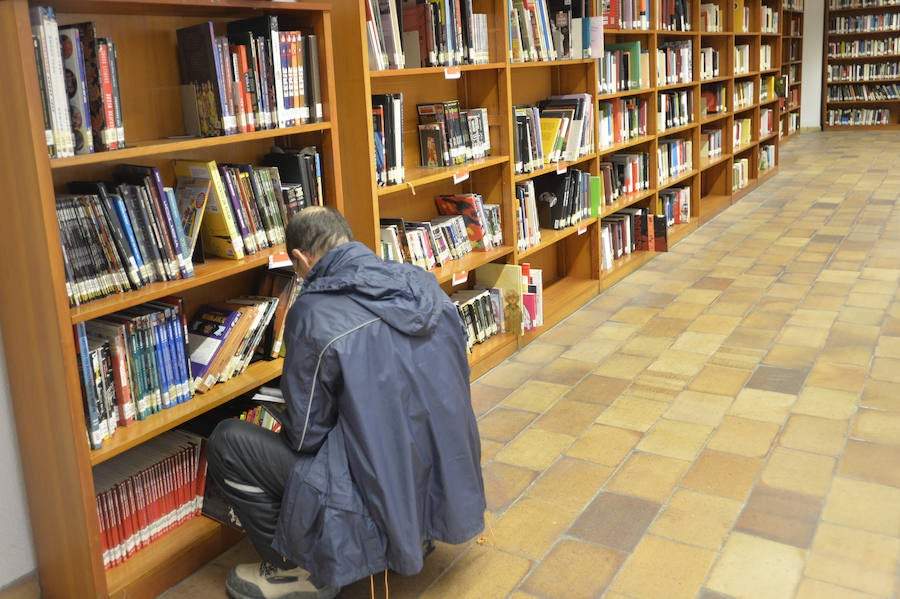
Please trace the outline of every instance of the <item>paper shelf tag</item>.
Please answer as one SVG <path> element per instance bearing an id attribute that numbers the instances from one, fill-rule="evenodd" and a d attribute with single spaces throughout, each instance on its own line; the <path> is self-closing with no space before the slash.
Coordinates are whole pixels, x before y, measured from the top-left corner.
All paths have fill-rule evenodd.
<path id="1" fill-rule="evenodd" d="M 557 162 L 556 165 L 556 174 L 565 174 L 567 171 L 567 163 L 561 162 Z"/>
<path id="2" fill-rule="evenodd" d="M 468 275 L 467 271 L 461 271 L 453 274 L 451 280 L 451 285 L 456 286 L 465 283 L 468 279 Z"/>
<path id="3" fill-rule="evenodd" d="M 581 235 L 585 233 L 587 230 L 587 226 L 583 225 L 582 225 L 580 226 L 579 226 L 577 231 L 577 235 Z"/>
<path id="4" fill-rule="evenodd" d="M 467 180 L 469 177 L 469 173 L 468 169 L 463 171 L 459 171 L 455 172 L 453 176 L 453 180 L 454 184 L 457 184 Z"/>
<path id="5" fill-rule="evenodd" d="M 444 67 L 444 73 L 445 79 L 458 79 L 462 76 L 459 67 Z"/>
<path id="6" fill-rule="evenodd" d="M 292 265 L 289 255 L 285 252 L 281 252 L 269 256 L 269 263 L 268 265 L 269 269 L 272 269 L 284 267 L 288 267 Z"/>

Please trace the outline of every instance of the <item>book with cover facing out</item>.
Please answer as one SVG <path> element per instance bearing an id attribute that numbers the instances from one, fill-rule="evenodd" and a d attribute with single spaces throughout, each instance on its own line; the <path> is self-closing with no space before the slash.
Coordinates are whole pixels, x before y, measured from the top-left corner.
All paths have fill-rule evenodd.
<path id="1" fill-rule="evenodd" d="M 76 154 L 86 154 L 94 151 L 85 69 L 80 33 L 78 27 L 64 27 L 59 29 L 61 50 L 63 60 L 66 94 L 68 101 Z"/>
<path id="2" fill-rule="evenodd" d="M 506 330 L 521 335 L 525 329 L 525 317 L 523 301 L 523 282 L 521 265 L 490 263 L 475 269 L 476 281 L 476 286 L 480 288 L 498 288 L 502 290 L 503 306 L 503 319 L 507 326 Z"/>
<path id="3" fill-rule="evenodd" d="M 178 212 L 184 232 L 188 240 L 188 255 L 193 255 L 200 234 L 202 219 L 210 193 L 211 181 L 207 179 L 188 177 L 179 177 L 174 188 Z"/>
<path id="4" fill-rule="evenodd" d="M 189 134 L 198 134 L 203 137 L 210 137 L 224 134 L 226 130 L 224 119 L 224 94 L 220 85 L 221 77 L 221 68 L 217 54 L 213 24 L 209 21 L 176 30 L 181 77 L 185 122 Z M 197 125 L 198 131 L 191 131 L 191 121 Z M 196 110 L 195 116 L 191 110 Z"/>
<path id="5" fill-rule="evenodd" d="M 217 356 L 220 352 L 233 328 L 241 316 L 241 311 L 225 309 L 219 307 L 208 305 L 201 307 L 190 322 L 188 327 L 192 384 L 195 391 L 206 390 L 217 381 L 218 375 L 211 371 Z"/>
<path id="6" fill-rule="evenodd" d="M 175 160 L 174 167 L 176 177 L 204 179 L 211 182 L 210 189 L 202 219 L 201 230 L 204 252 L 216 256 L 233 259 L 242 259 L 245 255 L 243 241 L 236 224 L 229 198 L 215 161 Z"/>

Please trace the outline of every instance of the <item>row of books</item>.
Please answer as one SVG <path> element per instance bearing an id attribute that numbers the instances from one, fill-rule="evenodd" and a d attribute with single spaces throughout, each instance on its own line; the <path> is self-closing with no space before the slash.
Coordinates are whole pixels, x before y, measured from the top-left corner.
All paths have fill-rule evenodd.
<path id="1" fill-rule="evenodd" d="M 602 14 L 604 26 L 611 29 L 632 30 L 650 30 L 650 22 L 649 0 L 610 0 L 602 2 Z M 668 29 L 669 22 L 662 11 L 661 14 L 660 28 Z M 659 7 L 664 9 L 666 0 Z M 663 27 L 664 22 L 667 26 Z"/>
<path id="2" fill-rule="evenodd" d="M 490 154 L 490 136 L 488 126 L 488 113 L 486 108 L 462 109 L 458 99 L 429 103 L 421 103 L 416 106 L 421 160 L 421 166 L 452 166 L 461 164 L 467 161 L 484 157 Z M 377 109 L 373 109 L 373 113 L 377 114 Z"/>
<path id="3" fill-rule="evenodd" d="M 759 153 L 759 172 L 761 173 L 768 170 L 776 165 L 776 148 L 774 144 L 765 144 L 760 146 Z"/>
<path id="4" fill-rule="evenodd" d="M 471 252 L 489 250 L 501 246 L 503 242 L 500 206 L 484 202 L 480 194 L 475 193 L 442 194 L 434 198 L 439 215 L 429 221 L 411 221 L 400 218 L 381 218 L 380 223 L 381 256 L 386 260 L 411 263 L 427 270 L 442 266 Z"/>
<path id="5" fill-rule="evenodd" d="M 194 394 L 206 392 L 215 384 L 241 374 L 254 359 L 271 359 L 281 355 L 284 323 L 287 312 L 298 290 L 296 279 L 292 274 L 275 270 L 266 273 L 257 295 L 244 296 L 200 307 L 191 319 L 187 320 L 183 300 L 169 296 L 76 325 L 75 329 L 87 431 L 91 448 L 97 449 L 113 436 L 117 428 L 190 400 Z"/>
<path id="6" fill-rule="evenodd" d="M 753 134 L 752 119 L 749 117 L 744 117 L 740 118 L 735 118 L 733 124 L 733 147 L 736 148 L 749 145 L 753 139 Z"/>
<path id="7" fill-rule="evenodd" d="M 541 244 L 541 231 L 538 214 L 537 195 L 533 178 L 515 183 L 515 193 L 517 201 L 515 205 L 515 221 L 517 225 L 517 247 L 520 252 Z"/>
<path id="8" fill-rule="evenodd" d="M 599 56 L 603 47 L 603 18 L 598 16 L 592 17 L 587 14 L 587 8 L 583 2 L 572 2 L 568 0 L 508 0 L 508 15 L 509 49 L 512 62 L 531 62 L 589 58 Z"/>
<path id="9" fill-rule="evenodd" d="M 649 88 L 649 50 L 642 48 L 640 41 L 631 41 L 606 44 L 603 53 L 598 62 L 598 71 L 599 75 L 598 88 L 598 93 L 615 93 L 621 91 Z"/>
<path id="10" fill-rule="evenodd" d="M 502 304 L 503 300 L 501 289 L 495 287 L 490 289 L 459 290 L 451 294 L 450 298 L 454 303 L 464 324 L 467 335 L 467 347 L 470 351 L 474 346 L 504 331 L 503 314 Z"/>
<path id="11" fill-rule="evenodd" d="M 226 34 L 218 35 L 211 20 L 176 30 L 181 78 L 182 103 L 187 134 L 206 137 L 288 127 L 323 120 L 323 113 L 319 75 L 318 40 L 314 33 L 297 30 L 280 30 L 277 15 L 265 15 L 226 23 Z"/>
<path id="12" fill-rule="evenodd" d="M 541 228 L 559 230 L 572 226 L 589 217 L 597 215 L 599 198 L 591 196 L 591 177 L 589 172 L 569 167 L 564 174 L 548 173 L 534 179 L 534 191 L 536 198 L 539 224 Z"/>
<path id="13" fill-rule="evenodd" d="M 775 111 L 769 108 L 760 108 L 760 136 L 763 137 L 773 134 L 777 118 Z"/>
<path id="14" fill-rule="evenodd" d="M 826 111 L 826 123 L 830 126 L 882 125 L 891 124 L 891 110 L 888 108 L 877 108 L 873 109 L 859 108 L 852 109 L 830 109 Z"/>
<path id="15" fill-rule="evenodd" d="M 749 185 L 750 173 L 750 158 L 740 158 L 735 160 L 732 166 L 732 191 L 737 191 L 746 187 Z"/>
<path id="16" fill-rule="evenodd" d="M 692 170 L 693 144 L 692 140 L 679 138 L 659 139 L 657 150 L 657 159 L 658 181 L 659 185 L 664 185 L 670 180 L 678 177 Z"/>
<path id="17" fill-rule="evenodd" d="M 636 206 L 622 209 L 613 214 L 603 218 L 601 222 L 601 271 L 611 271 L 616 260 L 622 259 L 637 251 L 667 251 L 667 223 L 665 215 L 655 215 L 644 207 Z"/>
<path id="18" fill-rule="evenodd" d="M 121 564 L 165 533 L 201 513 L 206 477 L 205 442 L 199 437 L 181 430 L 170 430 L 143 443 L 140 448 L 116 456 L 95 467 L 93 471 L 97 513 L 100 524 L 103 565 L 107 569 Z"/>
<path id="19" fill-rule="evenodd" d="M 900 54 L 900 37 L 893 37 L 879 40 L 871 39 L 864 39 L 841 41 L 828 41 L 828 58 L 871 57 Z"/>
<path id="20" fill-rule="evenodd" d="M 727 88 L 724 83 L 712 84 L 701 86 L 701 116 L 720 114 L 728 112 L 727 101 Z"/>
<path id="21" fill-rule="evenodd" d="M 667 227 L 690 222 L 691 212 L 691 190 L 690 186 L 680 186 L 660 190 L 658 194 L 658 214 L 665 216 Z"/>
<path id="22" fill-rule="evenodd" d="M 829 8 L 832 10 L 848 9 L 857 8 L 900 6 L 900 2 L 896 0 L 829 0 Z M 800 5 L 802 9 L 802 1 Z"/>
<path id="23" fill-rule="evenodd" d="M 885 79 L 895 79 L 900 78 L 900 62 L 892 63 L 868 63 L 827 65 L 827 82 L 850 81 L 859 81 Z"/>
<path id="24" fill-rule="evenodd" d="M 693 81 L 693 52 L 690 40 L 672 41 L 661 42 L 657 50 L 657 85 L 659 86 L 689 83 Z"/>
<path id="25" fill-rule="evenodd" d="M 719 51 L 711 47 L 702 47 L 700 53 L 700 77 L 701 81 L 718 77 L 720 73 Z"/>
<path id="26" fill-rule="evenodd" d="M 659 92 L 657 100 L 658 104 L 657 125 L 658 132 L 687 125 L 693 122 L 693 92 L 686 90 L 677 90 L 679 91 Z"/>
<path id="27" fill-rule="evenodd" d="M 365 0 L 366 30 L 370 70 L 378 70 L 489 63 L 488 25 L 487 14 L 474 12 L 472 0 Z"/>
<path id="28" fill-rule="evenodd" d="M 126 147 L 120 96 L 116 45 L 111 38 L 98 36 L 93 21 L 59 25 L 54 7 L 32 6 L 30 12 L 33 44 L 39 85 L 47 149 L 51 159 Z"/>
<path id="29" fill-rule="evenodd" d="M 593 115 L 592 100 L 590 94 L 568 94 L 553 96 L 535 106 L 522 105 L 514 107 L 514 142 L 515 172 L 520 173 L 531 172 L 543 168 L 545 164 L 563 161 L 572 161 L 593 151 L 594 146 L 593 131 Z"/>
<path id="30" fill-rule="evenodd" d="M 623 143 L 647 134 L 647 124 L 648 102 L 646 98 L 633 96 L 624 98 L 616 98 L 606 101 L 599 102 L 598 116 L 599 120 L 599 147 L 604 148 L 617 144 Z"/>
<path id="31" fill-rule="evenodd" d="M 723 137 L 721 128 L 709 127 L 707 128 L 702 128 L 700 134 L 700 154 L 701 158 L 707 158 L 711 159 L 722 155 L 722 145 Z"/>
<path id="32" fill-rule="evenodd" d="M 754 85 L 754 81 L 750 80 L 745 80 L 743 81 L 735 81 L 733 94 L 734 100 L 734 106 L 735 110 L 738 110 L 754 105 L 756 97 Z"/>
<path id="33" fill-rule="evenodd" d="M 835 16 L 829 17 L 828 34 L 835 34 L 865 32 L 893 31 L 900 30 L 900 12 L 885 12 L 885 13 L 861 15 Z"/>
<path id="34" fill-rule="evenodd" d="M 841 85 L 828 87 L 828 101 L 859 101 L 882 100 L 893 100 L 900 99 L 900 86 L 895 83 L 890 84 L 874 85 Z"/>

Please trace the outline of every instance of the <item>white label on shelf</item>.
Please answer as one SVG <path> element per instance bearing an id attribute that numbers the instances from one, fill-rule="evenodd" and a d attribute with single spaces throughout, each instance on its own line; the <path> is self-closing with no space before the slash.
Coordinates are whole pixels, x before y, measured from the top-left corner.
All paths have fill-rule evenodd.
<path id="1" fill-rule="evenodd" d="M 456 286 L 465 283 L 468 279 L 468 275 L 467 271 L 460 271 L 453 274 L 451 280 L 451 285 Z"/>
<path id="2" fill-rule="evenodd" d="M 567 171 L 567 163 L 561 162 L 557 162 L 556 165 L 556 174 L 561 175 L 561 174 L 565 174 Z"/>
<path id="3" fill-rule="evenodd" d="M 579 226 L 577 231 L 577 235 L 581 235 L 585 233 L 587 231 L 587 227 L 586 225 L 582 225 L 580 226 Z"/>
<path id="4" fill-rule="evenodd" d="M 461 71 L 460 71 L 459 67 L 444 67 L 444 73 L 445 79 L 460 79 L 461 75 Z"/>
<path id="5" fill-rule="evenodd" d="M 457 184 L 467 180 L 469 177 L 469 173 L 468 169 L 463 171 L 459 171 L 455 172 L 453 176 L 453 180 L 454 184 Z"/>

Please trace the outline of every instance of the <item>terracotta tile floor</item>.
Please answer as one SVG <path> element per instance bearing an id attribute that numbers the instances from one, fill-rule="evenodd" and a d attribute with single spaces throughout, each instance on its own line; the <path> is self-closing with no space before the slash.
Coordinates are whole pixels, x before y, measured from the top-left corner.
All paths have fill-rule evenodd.
<path id="1" fill-rule="evenodd" d="M 389 577 L 391 597 L 551 598 L 602 597 L 614 599 L 739 598 L 900 598 L 900 333 L 900 141 L 895 132 L 805 132 L 782 147 L 780 172 L 735 205 L 473 383 L 473 400 L 482 433 L 489 526 L 480 542 L 462 546 L 439 545 L 418 577 Z M 165 594 L 166 598 L 224 597 L 223 581 L 230 564 L 254 559 L 246 540 Z M 342 590 L 343 599 L 370 597 L 367 579 Z M 383 594 L 383 577 L 376 577 L 376 593 Z"/>

